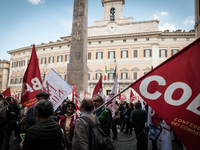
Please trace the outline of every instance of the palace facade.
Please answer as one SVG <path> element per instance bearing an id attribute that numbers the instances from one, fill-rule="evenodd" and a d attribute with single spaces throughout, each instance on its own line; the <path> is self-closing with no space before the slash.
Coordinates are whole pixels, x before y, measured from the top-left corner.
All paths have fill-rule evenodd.
<path id="1" fill-rule="evenodd" d="M 133 22 L 133 17 L 124 18 L 122 14 L 123 6 L 125 4 L 125 0 L 102 0 L 102 5 L 104 8 L 104 15 L 102 20 L 98 21 L 94 21 L 94 25 L 88 28 L 88 43 L 87 47 L 88 51 L 87 53 L 88 77 L 88 96 L 92 95 L 93 90 L 101 75 L 104 75 L 106 65 L 108 72 L 108 76 L 106 80 L 103 80 L 103 90 L 104 94 L 108 95 L 112 88 L 114 81 L 114 74 L 115 66 L 117 66 L 118 84 L 118 88 L 122 90 L 149 71 L 150 71 L 152 66 L 155 67 L 195 40 L 195 30 L 186 31 L 178 30 L 171 32 L 169 30 L 159 31 L 158 25 L 160 21 L 156 20 Z M 48 43 L 41 43 L 40 45 L 36 45 L 36 49 L 42 78 L 44 79 L 52 67 L 64 80 L 67 80 L 67 65 L 70 60 L 70 47 L 71 37 L 69 36 L 59 38 L 61 39 L 54 42 L 50 41 Z M 18 90 L 17 91 L 21 92 L 22 82 L 23 76 L 30 58 L 32 46 L 30 46 L 8 51 L 11 56 L 9 81 L 8 85 L 12 91 Z M 129 93 L 129 89 L 126 93 Z"/>

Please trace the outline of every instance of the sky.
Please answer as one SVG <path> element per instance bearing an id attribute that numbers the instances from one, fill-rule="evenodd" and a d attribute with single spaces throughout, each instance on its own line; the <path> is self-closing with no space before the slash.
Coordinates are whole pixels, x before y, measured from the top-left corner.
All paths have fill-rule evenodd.
<path id="1" fill-rule="evenodd" d="M 32 44 L 36 44 L 47 43 L 50 41 L 56 42 L 61 37 L 68 36 L 71 34 L 73 14 L 73 0 L 0 0 L 0 59 L 10 60 L 10 56 L 7 51 L 29 46 Z M 185 30 L 186 32 L 194 28 L 195 19 L 194 16 L 194 0 L 129 0 L 125 0 L 125 4 L 123 6 L 123 17 L 133 17 L 133 22 L 145 21 L 152 20 L 159 20 L 159 30 L 163 31 L 167 29 L 171 30 L 171 31 L 179 29 Z M 97 21 L 103 19 L 103 8 L 101 0 L 88 0 L 88 26 L 93 26 L 93 21 Z"/>

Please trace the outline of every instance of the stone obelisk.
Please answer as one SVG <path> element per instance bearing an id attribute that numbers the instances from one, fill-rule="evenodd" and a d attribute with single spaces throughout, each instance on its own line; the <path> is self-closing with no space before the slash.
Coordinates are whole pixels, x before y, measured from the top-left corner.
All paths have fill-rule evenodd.
<path id="1" fill-rule="evenodd" d="M 87 38 L 88 18 L 88 0 L 74 0 L 73 20 L 72 28 L 71 41 L 70 57 L 70 61 L 68 65 L 67 66 L 67 82 L 72 86 L 75 82 L 77 94 L 82 98 L 83 92 L 84 94 L 85 89 L 87 89 L 88 81 L 88 75 L 87 56 Z"/>

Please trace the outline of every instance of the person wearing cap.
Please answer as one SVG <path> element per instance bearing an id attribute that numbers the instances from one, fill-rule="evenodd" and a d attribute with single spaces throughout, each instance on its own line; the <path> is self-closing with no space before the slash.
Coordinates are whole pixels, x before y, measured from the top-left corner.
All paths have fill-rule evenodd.
<path id="1" fill-rule="evenodd" d="M 35 123 L 36 125 L 36 118 L 33 114 L 33 111 L 34 105 L 30 107 L 27 112 L 26 117 L 26 130 L 30 127 L 34 125 Z M 49 94 L 43 91 L 41 92 L 40 92 L 37 94 L 36 95 L 37 102 L 39 102 L 41 100 L 49 100 Z"/>

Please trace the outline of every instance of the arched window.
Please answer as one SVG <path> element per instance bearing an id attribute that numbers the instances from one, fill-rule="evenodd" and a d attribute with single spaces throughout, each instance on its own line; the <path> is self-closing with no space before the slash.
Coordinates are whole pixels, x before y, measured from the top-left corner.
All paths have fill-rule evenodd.
<path id="1" fill-rule="evenodd" d="M 114 21 L 115 19 L 115 8 L 112 7 L 110 11 L 110 21 Z"/>

